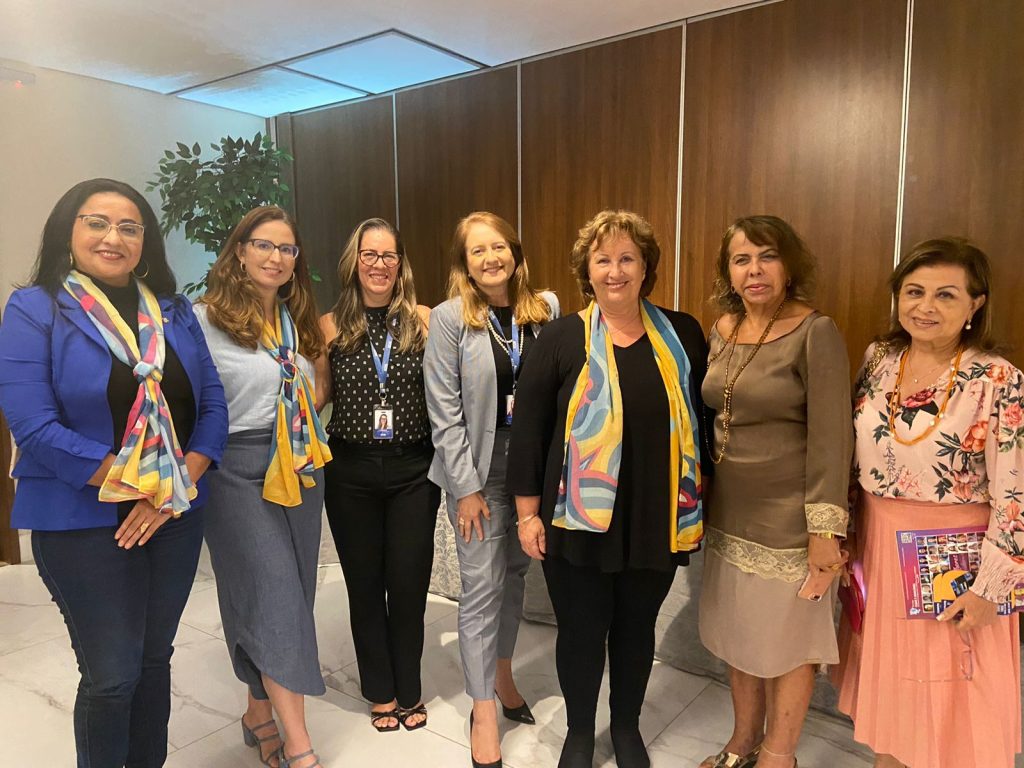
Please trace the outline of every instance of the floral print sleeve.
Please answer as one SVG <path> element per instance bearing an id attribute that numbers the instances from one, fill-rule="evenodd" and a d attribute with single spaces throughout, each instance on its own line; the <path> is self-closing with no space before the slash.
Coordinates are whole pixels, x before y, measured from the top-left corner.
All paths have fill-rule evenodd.
<path id="1" fill-rule="evenodd" d="M 1024 502 L 1024 383 L 1024 374 L 1002 361 L 989 366 L 989 375 L 995 385 L 995 389 L 990 417 L 985 425 L 980 421 L 972 427 L 972 433 L 984 441 L 985 470 L 988 477 L 988 495 L 992 511 L 986 540 L 983 545 L 981 567 L 971 590 L 992 602 L 1003 602 L 1017 584 L 1024 581 L 1024 520 L 1021 515 Z"/>
<path id="2" fill-rule="evenodd" d="M 973 350 L 965 353 L 950 392 L 948 405 L 942 410 L 950 373 L 943 374 L 937 381 L 924 383 L 921 390 L 903 398 L 890 418 L 890 409 L 899 367 L 900 349 L 880 355 L 876 366 L 859 376 L 854 397 L 855 454 L 854 477 L 861 490 L 878 496 L 941 504 L 989 504 L 991 513 L 979 571 L 971 590 L 988 600 L 1003 602 L 1017 583 L 1024 580 L 1024 374 L 1001 357 Z"/>

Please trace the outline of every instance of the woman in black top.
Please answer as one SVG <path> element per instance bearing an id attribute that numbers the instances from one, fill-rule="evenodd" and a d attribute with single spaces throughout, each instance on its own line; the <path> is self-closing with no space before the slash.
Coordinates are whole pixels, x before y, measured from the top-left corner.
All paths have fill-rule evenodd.
<path id="1" fill-rule="evenodd" d="M 655 619 L 673 581 L 675 566 L 686 565 L 701 539 L 702 472 L 712 465 L 704 450 L 705 411 L 699 393 L 708 355 L 703 333 L 695 318 L 641 301 L 653 289 L 660 252 L 649 223 L 633 213 L 605 210 L 583 228 L 573 249 L 572 266 L 585 297 L 594 301 L 585 311 L 552 322 L 539 337 L 519 383 L 518 398 L 531 404 L 514 423 L 507 486 L 516 496 L 520 540 L 528 555 L 541 559 L 558 623 L 556 666 L 567 709 L 568 733 L 559 763 L 560 768 L 591 768 L 593 757 L 596 708 L 607 646 L 610 665 L 612 739 L 619 768 L 650 765 L 639 729 L 639 716 L 653 662 Z M 574 426 L 567 436 L 566 421 Z"/>
<path id="2" fill-rule="evenodd" d="M 201 546 L 207 468 L 221 457 L 227 432 L 227 411 L 223 389 L 190 303 L 177 294 L 155 214 L 138 190 L 112 179 L 94 179 L 75 185 L 57 203 L 47 220 L 31 286 L 16 290 L 8 302 L 0 332 L 0 403 L 20 451 L 12 474 L 19 479 L 11 521 L 16 528 L 31 529 L 33 555 L 41 577 L 63 615 L 82 675 L 73 709 L 78 766 L 162 766 L 166 756 L 171 698 L 170 667 L 174 636 L 194 579 Z"/>
<path id="3" fill-rule="evenodd" d="M 397 230 L 381 218 L 362 222 L 351 235 L 338 264 L 341 292 L 332 312 L 321 317 L 321 327 L 327 340 L 333 413 L 327 429 L 333 461 L 325 467 L 325 508 L 345 577 L 350 606 L 350 618 L 363 696 L 369 700 L 371 722 L 378 731 L 396 731 L 400 723 L 410 730 L 424 726 L 427 718 L 421 697 L 420 664 L 424 639 L 423 619 L 432 564 L 434 531 L 441 490 L 426 478 L 433 455 L 423 384 L 422 360 L 430 309 L 416 304 L 412 272 Z"/>

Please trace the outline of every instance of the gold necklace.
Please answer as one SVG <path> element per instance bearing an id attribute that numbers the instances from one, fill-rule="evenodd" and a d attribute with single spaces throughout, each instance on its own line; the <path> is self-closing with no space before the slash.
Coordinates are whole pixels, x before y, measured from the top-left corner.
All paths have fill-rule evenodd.
<path id="1" fill-rule="evenodd" d="M 726 360 L 725 373 L 725 384 L 723 392 L 723 441 L 717 456 L 712 455 L 712 459 L 715 464 L 721 463 L 724 457 L 729 440 L 732 415 L 732 402 L 734 389 L 739 377 L 754 358 L 764 343 L 785 304 L 785 299 L 773 314 L 751 353 L 740 366 L 730 382 L 729 377 L 730 364 L 736 347 L 739 329 L 746 315 L 740 318 L 729 337 L 721 349 L 708 359 L 708 367 L 729 347 L 730 351 Z"/>
<path id="2" fill-rule="evenodd" d="M 953 388 L 954 388 L 964 349 L 959 347 L 955 358 L 951 363 L 949 381 L 946 386 L 945 397 L 937 415 L 931 419 L 928 429 L 916 438 L 905 440 L 897 435 L 895 423 L 896 412 L 900 407 L 900 391 L 910 346 L 901 355 L 900 364 L 894 389 L 889 399 L 888 406 L 888 425 L 890 434 L 900 445 L 912 446 L 926 438 L 936 427 L 943 418 L 950 401 Z"/>
<path id="3" fill-rule="evenodd" d="M 915 376 L 915 366 L 910 362 L 908 353 L 907 362 L 907 373 L 912 380 L 914 384 L 919 383 L 920 379 L 928 377 L 935 371 L 940 369 L 947 363 L 940 363 L 932 366 L 926 369 L 923 374 L 919 374 Z"/>

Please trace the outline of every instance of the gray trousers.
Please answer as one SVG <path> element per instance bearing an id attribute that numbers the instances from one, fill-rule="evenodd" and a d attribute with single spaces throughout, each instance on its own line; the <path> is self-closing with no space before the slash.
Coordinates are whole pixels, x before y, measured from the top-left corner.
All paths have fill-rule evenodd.
<path id="1" fill-rule="evenodd" d="M 467 693 L 475 700 L 493 699 L 497 658 L 512 658 L 523 608 L 525 575 L 531 560 L 521 548 L 515 524 L 516 516 L 513 497 L 505 491 L 508 435 L 498 431 L 487 480 L 482 492 L 491 514 L 490 520 L 481 518 L 484 536 L 482 541 L 474 534 L 468 543 L 457 532 L 457 500 L 449 494 L 447 501 L 449 519 L 455 529 L 462 587 L 458 621 L 460 652 L 464 670 Z"/>

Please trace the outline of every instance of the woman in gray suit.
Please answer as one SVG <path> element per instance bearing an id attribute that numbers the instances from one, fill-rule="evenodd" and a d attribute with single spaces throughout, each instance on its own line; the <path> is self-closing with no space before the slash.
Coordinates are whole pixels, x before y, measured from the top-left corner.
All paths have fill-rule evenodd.
<path id="1" fill-rule="evenodd" d="M 532 725 L 535 720 L 513 681 L 511 662 L 523 606 L 524 578 L 529 562 L 514 531 L 515 505 L 504 484 L 518 374 L 542 324 L 559 316 L 559 305 L 554 294 L 529 287 L 527 265 L 517 233 L 506 221 L 489 212 L 475 212 L 460 221 L 454 233 L 448 301 L 434 309 L 423 362 L 427 404 L 436 452 L 428 477 L 446 490 L 449 517 L 455 527 L 463 592 L 459 610 L 459 641 L 468 694 L 474 699 L 470 738 L 473 766 L 491 768 L 501 765 L 495 693 L 507 718 Z"/>

